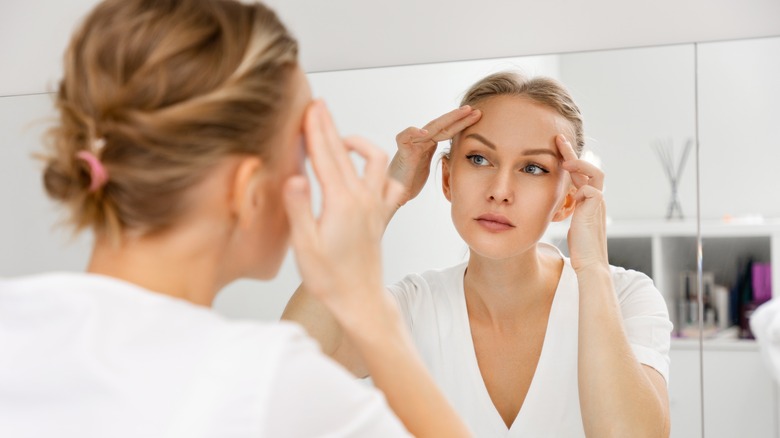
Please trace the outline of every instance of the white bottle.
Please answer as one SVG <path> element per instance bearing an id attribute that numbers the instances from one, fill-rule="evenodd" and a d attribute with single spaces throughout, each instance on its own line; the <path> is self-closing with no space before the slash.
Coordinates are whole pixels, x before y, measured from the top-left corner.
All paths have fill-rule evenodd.
<path id="1" fill-rule="evenodd" d="M 731 324 L 729 317 L 729 304 L 730 299 L 729 294 L 729 289 L 721 285 L 716 285 L 713 287 L 714 297 L 714 305 L 717 313 L 718 329 L 723 330 L 727 329 Z"/>

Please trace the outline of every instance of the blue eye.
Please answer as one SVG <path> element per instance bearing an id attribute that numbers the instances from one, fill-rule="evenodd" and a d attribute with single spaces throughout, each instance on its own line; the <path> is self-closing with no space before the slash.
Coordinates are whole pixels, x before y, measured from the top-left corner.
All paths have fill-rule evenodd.
<path id="1" fill-rule="evenodd" d="M 476 154 L 471 154 L 466 156 L 467 159 L 473 164 L 477 166 L 485 166 L 489 164 L 489 163 L 486 158 L 480 155 Z"/>
<path id="2" fill-rule="evenodd" d="M 524 167 L 523 168 L 523 172 L 535 175 L 537 175 L 549 173 L 549 171 L 537 165 L 533 164 L 529 164 Z"/>

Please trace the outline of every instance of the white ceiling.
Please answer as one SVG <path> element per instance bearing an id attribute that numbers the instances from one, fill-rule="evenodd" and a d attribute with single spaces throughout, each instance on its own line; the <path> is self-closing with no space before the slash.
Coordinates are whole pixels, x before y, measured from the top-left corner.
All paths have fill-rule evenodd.
<path id="1" fill-rule="evenodd" d="M 658 0 L 639 2 L 624 0 L 484 0 L 480 1 L 450 0 L 406 0 L 384 1 L 352 0 L 268 0 L 301 41 L 302 62 L 306 71 L 319 71 L 575 51 L 780 35 L 780 0 Z M 79 18 L 98 2 L 90 0 L 0 0 L 0 96 L 36 93 L 52 91 L 60 72 L 59 63 L 68 38 Z"/>

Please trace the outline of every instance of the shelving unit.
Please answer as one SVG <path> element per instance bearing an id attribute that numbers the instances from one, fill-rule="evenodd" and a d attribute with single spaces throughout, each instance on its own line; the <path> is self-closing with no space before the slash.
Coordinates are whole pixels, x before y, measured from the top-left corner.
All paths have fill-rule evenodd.
<path id="1" fill-rule="evenodd" d="M 622 221 L 609 223 L 607 227 L 609 257 L 611 264 L 642 272 L 650 276 L 666 300 L 672 320 L 676 321 L 677 311 L 674 304 L 680 291 L 680 272 L 697 270 L 697 224 L 692 221 Z M 773 292 L 780 290 L 780 257 L 772 257 L 772 254 L 780 254 L 780 221 L 757 223 L 739 223 L 703 222 L 701 226 L 702 242 L 702 266 L 704 272 L 714 272 L 715 283 L 730 287 L 736 281 L 739 262 L 751 257 L 754 261 L 771 263 Z M 567 255 L 566 235 L 569 223 L 554 223 L 548 229 L 544 240 L 557 246 Z"/>

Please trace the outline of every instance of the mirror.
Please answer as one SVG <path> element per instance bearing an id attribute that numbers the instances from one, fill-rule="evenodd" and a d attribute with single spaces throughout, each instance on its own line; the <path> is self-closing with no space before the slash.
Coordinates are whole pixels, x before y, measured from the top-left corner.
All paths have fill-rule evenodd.
<path id="1" fill-rule="evenodd" d="M 742 436 L 761 437 L 778 436 L 778 387 L 769 374 L 754 341 L 747 339 L 750 335 L 747 324 L 751 311 L 780 289 L 780 204 L 773 188 L 774 165 L 780 158 L 780 144 L 777 139 L 776 124 L 780 117 L 780 37 L 698 44 L 697 50 L 699 106 L 702 261 L 705 308 L 729 308 L 716 322 L 705 315 L 705 333 L 710 335 L 703 347 L 704 428 L 707 437 L 725 437 Z M 714 327 L 719 323 L 732 328 L 717 331 Z"/>
<path id="2" fill-rule="evenodd" d="M 610 222 L 608 227 L 610 263 L 641 271 L 651 276 L 666 298 L 673 319 L 676 311 L 677 289 L 681 272 L 696 272 L 696 177 L 694 157 L 691 152 L 679 175 L 677 199 L 684 218 L 666 219 L 671 198 L 671 187 L 657 150 L 660 146 L 679 163 L 684 148 L 695 136 L 695 61 L 693 44 L 672 46 L 419 65 L 400 67 L 315 73 L 310 76 L 315 95 L 324 97 L 332 109 L 343 134 L 361 133 L 393 155 L 395 133 L 408 126 L 419 126 L 457 106 L 462 95 L 472 83 L 490 73 L 507 69 L 518 69 L 529 75 L 547 75 L 561 80 L 570 90 L 584 115 L 587 149 L 592 159 L 600 163 L 607 176 L 605 194 Z M 468 250 L 451 223 L 449 205 L 440 190 L 441 167 L 435 162 L 428 182 L 420 196 L 401 209 L 389 227 L 384 241 L 386 282 L 394 283 L 407 274 L 451 266 L 465 259 Z M 684 355 L 697 352 L 694 341 L 683 341 L 682 353 L 675 342 L 672 347 L 673 377 L 670 383 L 674 436 L 695 436 L 701 416 L 698 385 L 699 367 L 698 357 Z M 567 224 L 552 224 L 545 238 L 566 252 Z"/>
<path id="3" fill-rule="evenodd" d="M 702 226 L 705 272 L 713 272 L 713 284 L 730 285 L 739 270 L 735 260 L 752 256 L 757 263 L 771 263 L 771 271 L 778 273 L 778 261 L 769 257 L 780 250 L 778 228 L 772 218 L 780 217 L 780 204 L 773 202 L 768 176 L 778 151 L 768 131 L 779 118 L 777 107 L 780 48 L 777 38 L 691 45 L 681 45 L 315 73 L 309 75 L 315 94 L 324 97 L 333 111 L 342 134 L 361 134 L 393 153 L 395 133 L 409 125 L 419 126 L 456 106 L 467 86 L 490 72 L 517 68 L 528 74 L 554 76 L 567 85 L 584 113 L 588 148 L 607 174 L 605 193 L 609 215 L 609 250 L 612 263 L 648 273 L 665 297 L 681 338 L 673 340 L 670 388 L 673 437 L 686 437 L 702 435 L 699 351 L 695 320 L 680 291 L 685 272 L 696 272 L 696 156 L 693 150 L 683 163 L 675 198 L 658 152 L 663 151 L 679 165 L 687 142 L 696 138 L 696 82 L 698 78 Z M 91 248 L 88 234 L 72 239 L 68 230 L 54 226 L 59 215 L 42 193 L 38 164 L 28 157 L 39 148 L 45 120 L 51 113 L 51 95 L 0 97 L 0 192 L 12 210 L 3 216 L 0 234 L 5 249 L 0 253 L 0 275 L 22 275 L 46 269 L 82 269 Z M 706 436 L 777 436 L 777 389 L 762 370 L 754 343 L 708 338 L 704 348 L 704 407 Z M 468 251 L 451 224 L 448 204 L 439 190 L 440 172 L 437 165 L 421 195 L 400 211 L 387 231 L 385 242 L 385 280 L 391 284 L 409 273 L 449 266 L 463 260 Z M 276 320 L 299 281 L 292 258 L 288 257 L 277 279 L 267 283 L 248 281 L 234 283 L 218 297 L 215 308 L 227 316 Z M 565 250 L 565 225 L 551 227 L 546 238 Z M 665 219 L 671 210 L 675 219 Z"/>

